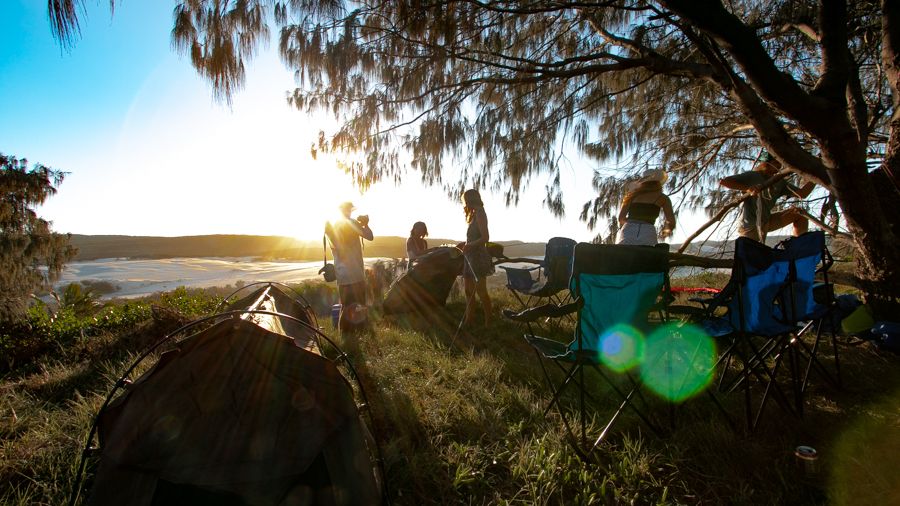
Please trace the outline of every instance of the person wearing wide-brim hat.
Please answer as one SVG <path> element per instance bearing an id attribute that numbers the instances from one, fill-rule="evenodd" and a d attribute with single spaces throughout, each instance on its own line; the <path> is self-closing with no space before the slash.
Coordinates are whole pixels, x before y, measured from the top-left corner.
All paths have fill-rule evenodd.
<path id="1" fill-rule="evenodd" d="M 355 208 L 351 202 L 343 202 L 337 206 L 341 213 L 341 217 L 327 224 L 325 233 L 330 242 L 335 266 L 335 272 L 341 306 L 338 326 L 342 332 L 355 329 L 365 324 L 366 282 L 361 240 L 365 239 L 370 241 L 374 238 L 372 230 L 368 227 L 369 217 L 363 214 L 353 219 L 350 214 Z"/>
<path id="2" fill-rule="evenodd" d="M 781 163 L 768 152 L 762 152 L 753 170 L 721 179 L 719 183 L 723 187 L 748 193 L 754 196 L 741 203 L 741 214 L 738 230 L 740 236 L 749 238 L 765 243 L 766 234 L 792 224 L 792 232 L 795 237 L 808 231 L 808 220 L 796 206 L 776 212 L 772 212 L 779 198 L 793 196 L 804 200 L 812 191 L 816 183 L 808 182 L 801 187 L 797 187 L 786 180 L 782 179 L 764 188 L 761 188 L 767 180 L 776 175 L 781 167 Z"/>
<path id="3" fill-rule="evenodd" d="M 618 217 L 618 222 L 620 227 L 617 239 L 617 244 L 635 245 L 656 245 L 659 238 L 665 239 L 670 236 L 675 226 L 675 218 L 671 201 L 668 196 L 663 193 L 663 185 L 667 179 L 667 173 L 660 169 L 651 169 L 642 173 L 640 178 L 627 184 L 625 190 L 625 194 Z M 658 234 L 654 224 L 662 211 L 664 218 L 663 228 Z"/>

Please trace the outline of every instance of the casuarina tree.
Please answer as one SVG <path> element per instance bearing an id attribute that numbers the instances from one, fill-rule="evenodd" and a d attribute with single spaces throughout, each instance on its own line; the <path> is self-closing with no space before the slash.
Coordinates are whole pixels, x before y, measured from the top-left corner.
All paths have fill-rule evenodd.
<path id="1" fill-rule="evenodd" d="M 341 128 L 321 135 L 312 149 L 364 154 L 347 167 L 361 186 L 411 173 L 429 184 L 444 184 L 452 193 L 472 184 L 505 192 L 508 202 L 515 202 L 524 186 L 546 181 L 545 205 L 558 215 L 565 211 L 560 168 L 573 149 L 599 162 L 594 181 L 599 197 L 583 206 L 581 216 L 592 225 L 611 214 L 621 195 L 624 177 L 652 165 L 670 170 L 669 191 L 681 190 L 688 205 L 714 211 L 729 197 L 717 186 L 720 178 L 746 168 L 765 148 L 792 172 L 823 187 L 828 194 L 809 215 L 834 232 L 845 229 L 855 243 L 861 276 L 870 292 L 896 297 L 900 286 L 899 206 L 900 158 L 900 2 L 893 0 L 750 0 L 482 1 L 180 0 L 174 11 L 173 46 L 187 55 L 218 96 L 228 101 L 244 80 L 245 65 L 275 25 L 281 57 L 297 74 L 297 88 L 289 93 L 288 102 L 305 111 L 324 110 L 336 115 Z"/>
<path id="2" fill-rule="evenodd" d="M 50 223 L 38 216 L 33 208 L 52 196 L 63 179 L 64 174 L 38 164 L 28 169 L 26 160 L 0 154 L 0 263 L 3 267 L 0 271 L 0 322 L 14 321 L 22 316 L 30 296 L 34 291 L 47 287 L 50 282 L 57 279 L 64 265 L 75 254 L 75 249 L 68 244 L 68 236 L 52 232 Z"/>

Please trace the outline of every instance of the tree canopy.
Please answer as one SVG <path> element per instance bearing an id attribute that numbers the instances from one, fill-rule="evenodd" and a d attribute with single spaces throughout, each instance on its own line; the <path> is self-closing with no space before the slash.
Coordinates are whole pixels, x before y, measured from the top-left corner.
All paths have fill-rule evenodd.
<path id="1" fill-rule="evenodd" d="M 583 207 L 581 216 L 591 224 L 611 214 L 621 197 L 623 179 L 646 168 L 661 167 L 670 170 L 669 191 L 682 190 L 689 206 L 717 209 L 730 197 L 717 186 L 721 177 L 746 167 L 765 148 L 787 168 L 827 190 L 829 197 L 811 210 L 821 224 L 836 232 L 836 203 L 843 223 L 858 245 L 863 274 L 874 281 L 900 280 L 896 201 L 900 161 L 900 56 L 900 5 L 894 0 L 745 0 L 477 1 L 179 0 L 174 11 L 173 47 L 189 56 L 197 71 L 212 84 L 215 95 L 227 101 L 243 82 L 245 65 L 276 26 L 280 56 L 296 72 L 297 88 L 288 94 L 289 103 L 304 111 L 323 110 L 332 113 L 342 126 L 335 132 L 322 133 L 312 149 L 363 154 L 347 168 L 362 187 L 382 179 L 416 175 L 428 184 L 443 184 L 452 194 L 468 186 L 490 187 L 515 202 L 524 186 L 546 181 L 546 206 L 558 215 L 564 212 L 560 166 L 575 151 L 598 162 L 593 181 L 599 197 Z"/>
<path id="2" fill-rule="evenodd" d="M 68 236 L 52 232 L 50 223 L 38 216 L 33 209 L 55 193 L 64 176 L 62 172 L 56 171 L 36 163 L 31 169 L 27 169 L 27 160 L 0 154 L 0 264 L 3 268 L 0 272 L 0 321 L 8 321 L 22 315 L 30 295 L 39 288 L 44 288 L 59 276 L 65 263 L 75 254 L 75 249 L 68 245 Z"/>

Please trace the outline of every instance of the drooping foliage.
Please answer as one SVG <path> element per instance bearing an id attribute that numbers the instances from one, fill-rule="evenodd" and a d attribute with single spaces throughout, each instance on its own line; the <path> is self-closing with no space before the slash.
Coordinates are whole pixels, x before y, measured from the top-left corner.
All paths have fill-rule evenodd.
<path id="1" fill-rule="evenodd" d="M 70 47 L 80 35 L 80 13 L 83 14 L 85 9 L 84 0 L 47 0 L 48 8 L 48 14 L 52 31 L 56 38 L 66 47 Z M 115 0 L 109 0 L 110 11 L 114 11 L 115 5 Z"/>
<path id="2" fill-rule="evenodd" d="M 43 203 L 56 192 L 65 174 L 36 163 L 30 170 L 27 166 L 27 160 L 0 154 L 0 263 L 3 267 L 0 271 L 0 322 L 13 320 L 23 315 L 29 297 L 36 290 L 47 287 L 49 283 L 58 278 L 66 262 L 74 256 L 76 250 L 68 244 L 68 236 L 52 232 L 50 223 L 38 216 L 32 208 Z"/>
<path id="3" fill-rule="evenodd" d="M 298 86 L 287 100 L 302 111 L 329 111 L 339 120 L 340 130 L 321 134 L 313 149 L 361 154 L 346 167 L 361 186 L 411 173 L 429 184 L 443 184 L 452 194 L 473 184 L 503 192 L 511 203 L 528 183 L 546 186 L 545 206 L 559 215 L 566 209 L 560 178 L 568 160 L 581 154 L 597 161 L 593 182 L 599 197 L 583 206 L 581 216 L 592 226 L 612 214 L 620 199 L 623 180 L 647 168 L 665 167 L 671 174 L 667 190 L 682 191 L 687 207 L 715 209 L 730 197 L 717 186 L 720 177 L 745 169 L 765 148 L 789 169 L 828 190 L 815 204 L 805 203 L 810 215 L 834 232 L 841 227 L 856 239 L 865 276 L 882 281 L 900 276 L 896 210 L 886 203 L 896 200 L 900 165 L 900 59 L 900 8 L 894 0 L 738 0 L 484 1 L 180 0 L 171 39 L 226 101 L 243 83 L 245 64 L 274 23 L 278 30 L 278 48 L 284 63 L 295 70 Z"/>

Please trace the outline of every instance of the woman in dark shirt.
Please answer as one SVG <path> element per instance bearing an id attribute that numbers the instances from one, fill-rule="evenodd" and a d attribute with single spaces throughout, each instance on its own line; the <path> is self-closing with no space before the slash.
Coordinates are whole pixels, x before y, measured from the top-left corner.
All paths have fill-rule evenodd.
<path id="1" fill-rule="evenodd" d="M 486 287 L 487 276 L 494 272 L 491 256 L 488 252 L 486 246 L 489 240 L 488 221 L 479 192 L 473 188 L 464 192 L 462 197 L 467 225 L 466 241 L 462 247 L 465 258 L 464 277 L 466 300 L 466 311 L 464 317 L 464 325 L 468 326 L 473 323 L 475 311 L 475 299 L 476 293 L 481 303 L 483 311 L 485 325 L 491 321 L 492 303 Z"/>
<path id="2" fill-rule="evenodd" d="M 427 242 L 424 238 L 429 234 L 425 223 L 420 221 L 414 224 L 410 232 L 410 235 L 406 243 L 406 248 L 408 260 L 408 268 L 411 268 L 415 260 L 425 252 L 428 248 Z"/>
<path id="3" fill-rule="evenodd" d="M 618 218 L 620 228 L 616 244 L 637 245 L 647 245 L 651 246 L 657 244 L 657 237 L 664 239 L 670 236 L 675 225 L 675 217 L 670 199 L 662 191 L 662 185 L 667 177 L 664 171 L 656 169 L 646 171 L 638 181 L 630 184 L 623 201 Z M 664 224 L 662 230 L 657 234 L 655 223 L 661 211 L 664 215 Z"/>

